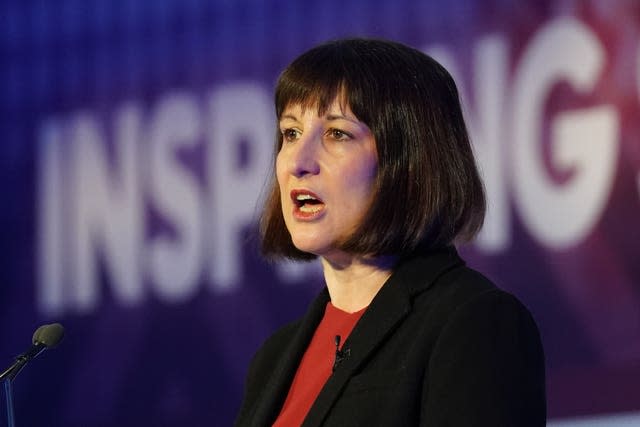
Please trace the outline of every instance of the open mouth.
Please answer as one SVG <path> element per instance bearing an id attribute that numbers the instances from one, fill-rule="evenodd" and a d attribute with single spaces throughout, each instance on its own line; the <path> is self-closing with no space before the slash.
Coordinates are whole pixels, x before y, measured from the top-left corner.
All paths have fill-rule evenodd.
<path id="1" fill-rule="evenodd" d="M 291 197 L 294 203 L 296 210 L 302 214 L 307 215 L 312 215 L 316 213 L 321 211 L 324 207 L 324 202 L 311 192 L 306 191 L 295 190 L 291 192 Z"/>

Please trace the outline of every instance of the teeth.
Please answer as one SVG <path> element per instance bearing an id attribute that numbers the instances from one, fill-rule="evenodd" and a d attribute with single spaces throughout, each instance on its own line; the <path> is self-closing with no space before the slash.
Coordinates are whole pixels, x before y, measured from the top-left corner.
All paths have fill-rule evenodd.
<path id="1" fill-rule="evenodd" d="M 302 212 L 307 213 L 314 213 L 319 211 L 323 208 L 322 207 L 321 205 L 304 205 L 300 207 L 299 206 L 299 210 Z"/>
<path id="2" fill-rule="evenodd" d="M 309 194 L 302 193 L 296 195 L 295 200 L 296 205 L 300 212 L 307 214 L 313 214 L 318 212 L 323 209 L 323 204 L 317 199 Z"/>

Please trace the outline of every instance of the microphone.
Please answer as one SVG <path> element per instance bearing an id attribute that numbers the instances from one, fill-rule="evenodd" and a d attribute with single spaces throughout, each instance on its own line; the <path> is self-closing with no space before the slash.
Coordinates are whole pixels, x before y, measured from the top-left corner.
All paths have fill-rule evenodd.
<path id="1" fill-rule="evenodd" d="M 335 372 L 341 362 L 345 359 L 350 356 L 350 348 L 346 349 L 340 350 L 339 344 L 340 346 L 341 336 L 336 334 L 335 339 L 335 346 L 336 346 L 334 363 L 332 368 L 332 372 Z"/>
<path id="2" fill-rule="evenodd" d="M 41 325 L 34 333 L 32 339 L 32 345 L 28 350 L 17 357 L 13 364 L 0 374 L 0 381 L 6 378 L 11 381 L 17 376 L 22 369 L 28 362 L 36 357 L 48 348 L 53 348 L 61 341 L 64 335 L 64 327 L 58 323 Z"/>

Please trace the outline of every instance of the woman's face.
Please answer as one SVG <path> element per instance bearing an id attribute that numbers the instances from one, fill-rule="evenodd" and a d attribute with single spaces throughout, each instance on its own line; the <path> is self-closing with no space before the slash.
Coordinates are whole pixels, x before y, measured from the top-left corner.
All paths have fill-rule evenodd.
<path id="1" fill-rule="evenodd" d="M 374 137 L 368 127 L 357 119 L 348 106 L 336 99 L 321 117 L 315 108 L 304 109 L 299 105 L 290 105 L 283 112 L 279 122 L 283 142 L 276 161 L 276 173 L 281 195 L 281 201 L 285 223 L 292 237 L 293 243 L 299 250 L 327 258 L 339 253 L 338 245 L 346 240 L 356 230 L 370 205 L 377 168 L 377 155 Z"/>

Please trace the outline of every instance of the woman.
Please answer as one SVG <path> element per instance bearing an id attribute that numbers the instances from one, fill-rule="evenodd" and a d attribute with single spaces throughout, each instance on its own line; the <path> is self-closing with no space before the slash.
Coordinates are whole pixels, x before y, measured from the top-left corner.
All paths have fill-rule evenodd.
<path id="1" fill-rule="evenodd" d="M 276 176 L 261 219 L 263 251 L 269 258 L 321 259 L 326 286 L 303 318 L 279 330 L 259 349 L 249 369 L 244 400 L 236 426 L 544 426 L 545 420 L 544 360 L 538 330 L 528 311 L 512 296 L 496 288 L 490 281 L 464 265 L 452 243 L 472 237 L 482 225 L 485 207 L 484 193 L 472 153 L 454 82 L 444 68 L 424 53 L 391 41 L 352 39 L 325 43 L 299 56 L 282 74 L 276 87 L 275 102 L 280 131 L 276 145 Z"/>

